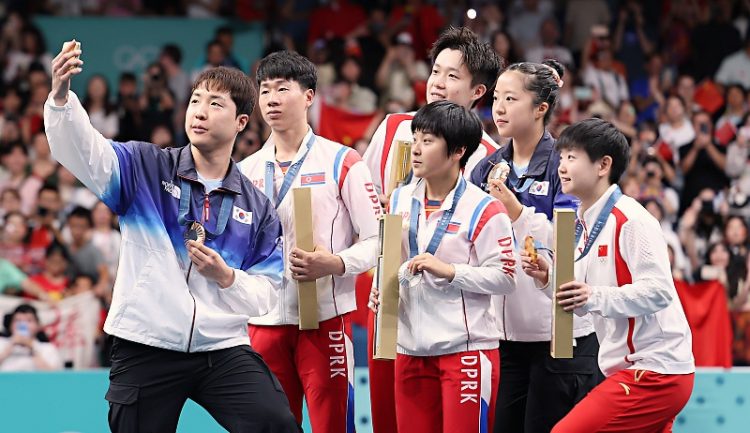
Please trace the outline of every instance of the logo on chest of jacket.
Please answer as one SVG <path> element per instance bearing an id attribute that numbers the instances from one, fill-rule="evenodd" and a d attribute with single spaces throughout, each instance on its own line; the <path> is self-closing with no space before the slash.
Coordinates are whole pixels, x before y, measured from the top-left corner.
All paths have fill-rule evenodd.
<path id="1" fill-rule="evenodd" d="M 606 261 L 608 254 L 608 245 L 604 244 L 606 245 L 599 245 L 598 248 L 598 253 L 597 255 L 599 259 L 599 261 L 603 262 Z"/>
<path id="2" fill-rule="evenodd" d="M 165 181 L 161 181 L 162 185 L 165 191 L 177 199 L 180 199 L 181 195 L 181 191 L 179 187 L 175 185 L 170 181 L 169 182 Z"/>
<path id="3" fill-rule="evenodd" d="M 260 179 L 252 179 L 251 181 L 254 186 L 259 189 L 263 190 L 264 188 L 264 179 L 262 178 Z"/>
<path id="4" fill-rule="evenodd" d="M 549 181 L 534 181 L 531 185 L 529 190 L 531 194 L 536 195 L 541 195 L 545 196 L 548 195 L 549 189 Z"/>

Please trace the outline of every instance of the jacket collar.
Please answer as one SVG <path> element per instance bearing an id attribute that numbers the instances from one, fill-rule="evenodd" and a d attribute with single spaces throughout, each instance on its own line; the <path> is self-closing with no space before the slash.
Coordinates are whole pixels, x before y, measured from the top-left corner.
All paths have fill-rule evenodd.
<path id="1" fill-rule="evenodd" d="M 541 177 L 546 171 L 550 153 L 554 152 L 554 140 L 551 134 L 546 129 L 543 135 L 536 147 L 529 163 L 529 167 L 524 177 Z M 500 150 L 501 157 L 510 164 L 512 164 L 513 156 L 513 143 L 512 140 Z"/>
<path id="2" fill-rule="evenodd" d="M 194 161 L 191 150 L 193 144 L 189 144 L 180 149 L 178 157 L 177 175 L 193 181 L 197 181 L 198 177 Z M 234 161 L 230 159 L 229 164 L 229 170 L 222 182 L 221 189 L 229 191 L 236 194 L 241 194 L 242 181 L 241 174 Z"/>

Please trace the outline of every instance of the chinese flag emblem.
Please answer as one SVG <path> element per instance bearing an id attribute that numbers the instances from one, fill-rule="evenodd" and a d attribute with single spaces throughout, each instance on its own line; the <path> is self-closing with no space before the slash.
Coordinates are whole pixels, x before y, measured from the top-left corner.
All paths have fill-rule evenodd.
<path id="1" fill-rule="evenodd" d="M 598 250 L 598 257 L 606 257 L 608 254 L 608 246 L 606 245 L 599 245 Z"/>

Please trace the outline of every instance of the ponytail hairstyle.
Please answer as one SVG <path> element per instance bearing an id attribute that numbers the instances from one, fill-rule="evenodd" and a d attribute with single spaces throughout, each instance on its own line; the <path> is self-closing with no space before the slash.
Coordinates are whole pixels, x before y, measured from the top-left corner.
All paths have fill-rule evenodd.
<path id="1" fill-rule="evenodd" d="M 520 72 L 526 76 L 525 83 L 525 89 L 534 95 L 533 104 L 537 106 L 545 102 L 547 103 L 549 107 L 544 116 L 544 125 L 547 125 L 556 105 L 558 98 L 560 89 L 563 85 L 564 68 L 557 60 L 549 59 L 542 63 L 522 62 L 513 64 L 506 68 L 501 74 L 510 71 Z"/>

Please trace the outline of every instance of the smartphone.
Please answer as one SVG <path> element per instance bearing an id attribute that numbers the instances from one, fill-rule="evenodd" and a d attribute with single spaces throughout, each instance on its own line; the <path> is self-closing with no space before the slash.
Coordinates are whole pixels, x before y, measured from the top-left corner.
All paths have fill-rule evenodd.
<path id="1" fill-rule="evenodd" d="M 708 134 L 709 132 L 709 125 L 705 123 L 701 123 L 700 126 L 700 132 L 704 134 Z"/>
<path id="2" fill-rule="evenodd" d="M 20 321 L 16 323 L 16 332 L 20 335 L 25 337 L 29 337 L 30 335 L 30 331 L 29 324 L 24 321 Z"/>

